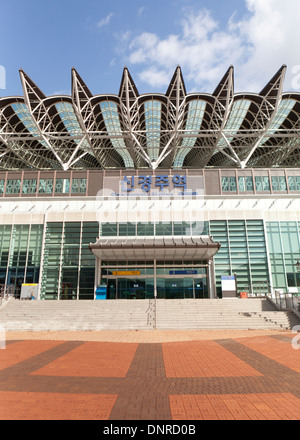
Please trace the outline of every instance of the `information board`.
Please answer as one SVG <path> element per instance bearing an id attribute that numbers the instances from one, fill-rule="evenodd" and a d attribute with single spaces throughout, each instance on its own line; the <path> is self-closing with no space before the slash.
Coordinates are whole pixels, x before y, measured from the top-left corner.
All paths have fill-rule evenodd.
<path id="1" fill-rule="evenodd" d="M 235 276 L 221 276 L 221 280 L 222 296 L 226 298 L 227 297 L 237 297 L 236 282 Z"/>
<path id="2" fill-rule="evenodd" d="M 22 284 L 21 290 L 21 294 L 20 298 L 23 299 L 37 299 L 38 293 L 38 284 L 31 284 L 27 283 L 29 284 Z"/>

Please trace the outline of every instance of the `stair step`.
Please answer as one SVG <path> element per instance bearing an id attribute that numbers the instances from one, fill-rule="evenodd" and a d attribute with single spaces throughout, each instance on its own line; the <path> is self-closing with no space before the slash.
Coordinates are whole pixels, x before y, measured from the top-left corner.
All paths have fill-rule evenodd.
<path id="1" fill-rule="evenodd" d="M 63 330 L 141 329 L 153 329 L 155 320 L 157 329 L 269 329 L 290 329 L 295 325 L 300 325 L 300 320 L 294 313 L 286 311 L 278 311 L 268 299 L 250 298 L 252 299 L 201 299 L 171 300 L 157 299 L 156 304 L 156 318 L 154 314 L 155 308 L 155 300 L 118 300 L 96 301 L 92 300 L 76 301 L 69 300 L 25 301 L 11 300 L 0 311 L 0 324 L 7 330 L 40 331 Z"/>

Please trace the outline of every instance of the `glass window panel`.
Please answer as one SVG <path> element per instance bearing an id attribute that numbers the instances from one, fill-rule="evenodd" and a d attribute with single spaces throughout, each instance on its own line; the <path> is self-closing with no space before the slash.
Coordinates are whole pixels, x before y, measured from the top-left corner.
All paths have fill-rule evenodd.
<path id="1" fill-rule="evenodd" d="M 294 273 L 287 273 L 287 283 L 289 287 L 294 287 L 296 286 L 296 282 L 295 275 Z"/>
<path id="2" fill-rule="evenodd" d="M 243 192 L 246 191 L 253 191 L 253 181 L 252 176 L 239 176 L 239 191 Z"/>
<path id="3" fill-rule="evenodd" d="M 172 227 L 172 223 L 158 223 L 155 225 L 156 231 L 156 235 L 173 235 Z"/>
<path id="4" fill-rule="evenodd" d="M 23 181 L 22 190 L 22 194 L 32 194 L 36 193 L 37 187 L 37 179 L 24 179 Z"/>
<path id="5" fill-rule="evenodd" d="M 230 177 L 229 180 L 230 187 L 230 191 L 234 192 L 238 190 L 237 189 L 236 178 L 234 177 Z"/>
<path id="6" fill-rule="evenodd" d="M 246 191 L 245 177 L 243 177 L 239 176 L 238 181 L 239 187 L 239 191 L 243 192 Z"/>
<path id="7" fill-rule="evenodd" d="M 272 185 L 272 189 L 275 191 L 286 191 L 287 187 L 286 186 L 286 181 L 284 176 L 273 176 L 271 177 Z"/>
<path id="8" fill-rule="evenodd" d="M 122 131 L 120 121 L 120 114 L 123 112 L 118 107 L 117 103 L 107 100 L 100 103 L 102 114 L 105 125 L 107 131 L 110 136 L 110 141 L 112 145 L 120 155 L 124 162 L 125 168 L 134 168 L 134 164 L 130 155 L 128 151 L 124 140 L 122 136 Z"/>
<path id="9" fill-rule="evenodd" d="M 253 191 L 254 187 L 253 189 L 253 180 L 252 176 L 246 176 L 245 179 L 246 187 L 246 191 Z"/>
<path id="10" fill-rule="evenodd" d="M 176 222 L 175 221 L 173 225 L 174 235 L 191 235 L 191 227 L 190 223 L 184 222 L 180 223 Z"/>
<path id="11" fill-rule="evenodd" d="M 72 187 L 71 192 L 74 193 L 85 193 L 86 191 L 86 179 L 72 179 Z"/>
<path id="12" fill-rule="evenodd" d="M 100 226 L 100 235 L 103 236 L 117 236 L 117 226 L 119 226 L 115 223 L 116 224 L 110 223 L 102 223 Z"/>
<path id="13" fill-rule="evenodd" d="M 262 181 L 260 176 L 255 176 L 255 183 L 256 191 L 262 191 Z"/>
<path id="14" fill-rule="evenodd" d="M 39 193 L 44 193 L 51 194 L 53 191 L 53 179 L 40 179 L 39 184 Z"/>
<path id="15" fill-rule="evenodd" d="M 132 236 L 136 235 L 136 230 L 135 225 L 136 227 L 135 223 L 119 223 L 119 236 Z"/>
<path id="16" fill-rule="evenodd" d="M 137 235 L 153 236 L 154 234 L 154 224 L 152 223 L 138 223 L 137 226 Z"/>
<path id="17" fill-rule="evenodd" d="M 267 176 L 263 176 L 262 179 L 262 183 L 263 191 L 269 191 L 270 189 L 269 177 Z"/>
<path id="18" fill-rule="evenodd" d="M 291 191 L 295 191 L 296 189 L 296 181 L 295 176 L 288 176 L 288 182 L 289 190 Z"/>
<path id="19" fill-rule="evenodd" d="M 256 191 L 268 191 L 270 190 L 270 186 L 269 177 L 267 176 L 255 176 L 255 181 Z"/>
<path id="20" fill-rule="evenodd" d="M 8 179 L 7 181 L 6 190 L 6 194 L 19 194 L 20 192 L 21 184 L 21 180 L 19 179 Z"/>
<path id="21" fill-rule="evenodd" d="M 65 222 L 64 235 L 64 245 L 78 245 L 80 242 L 80 236 L 81 224 L 78 222 L 67 222 L 66 224 Z"/>
<path id="22" fill-rule="evenodd" d="M 79 285 L 79 299 L 81 300 L 88 299 L 93 299 L 94 297 L 94 288 L 95 266 L 95 262 L 92 267 L 85 268 L 81 267 Z"/>
<path id="23" fill-rule="evenodd" d="M 70 188 L 70 179 L 56 179 L 55 186 L 55 193 L 67 193 L 68 195 Z"/>
<path id="24" fill-rule="evenodd" d="M 145 111 L 144 116 L 146 128 L 147 151 L 151 161 L 156 160 L 159 154 L 160 140 L 161 111 L 161 102 L 153 100 L 144 102 L 144 107 Z"/>
<path id="25" fill-rule="evenodd" d="M 286 178 L 283 176 L 279 176 L 279 190 L 282 191 L 286 191 L 287 189 Z"/>
<path id="26" fill-rule="evenodd" d="M 4 192 L 4 188 L 5 180 L 4 179 L 0 179 L 0 194 L 3 194 Z"/>
<path id="27" fill-rule="evenodd" d="M 222 191 L 227 192 L 233 192 L 237 191 L 237 186 L 236 179 L 234 176 L 228 177 L 225 176 L 221 177 L 222 189 Z"/>
<path id="28" fill-rule="evenodd" d="M 221 179 L 222 191 L 224 192 L 228 192 L 229 190 L 229 182 L 228 177 L 222 177 Z"/>

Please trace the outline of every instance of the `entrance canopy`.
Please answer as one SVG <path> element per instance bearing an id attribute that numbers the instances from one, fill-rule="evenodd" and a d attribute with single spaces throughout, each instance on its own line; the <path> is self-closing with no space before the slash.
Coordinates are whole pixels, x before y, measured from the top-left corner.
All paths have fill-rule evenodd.
<path id="1" fill-rule="evenodd" d="M 89 245 L 91 251 L 98 259 L 103 260 L 152 260 L 156 259 L 163 260 L 192 260 L 196 259 L 201 260 L 209 260 L 217 253 L 221 245 L 213 241 L 210 236 L 170 236 L 166 237 L 152 236 L 145 236 L 141 237 L 101 237 L 97 239 L 96 243 Z"/>

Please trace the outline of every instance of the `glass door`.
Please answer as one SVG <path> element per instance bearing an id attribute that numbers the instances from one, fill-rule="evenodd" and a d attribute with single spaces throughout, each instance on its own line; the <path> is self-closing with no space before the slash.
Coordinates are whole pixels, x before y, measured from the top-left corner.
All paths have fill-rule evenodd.
<path id="1" fill-rule="evenodd" d="M 186 298 L 194 298 L 194 287 L 193 278 L 191 277 L 187 277 L 183 279 L 183 297 Z"/>
<path id="2" fill-rule="evenodd" d="M 108 279 L 107 286 L 107 299 L 116 299 L 117 295 L 117 286 L 116 279 Z"/>
<path id="3" fill-rule="evenodd" d="M 200 299 L 207 298 L 209 297 L 208 292 L 207 279 L 206 277 L 204 278 L 194 278 L 194 288 L 195 296 L 196 300 L 198 298 Z"/>
<path id="4" fill-rule="evenodd" d="M 165 299 L 181 299 L 184 297 L 183 292 L 183 279 L 181 278 L 172 278 L 174 279 L 169 278 L 165 278 Z"/>

